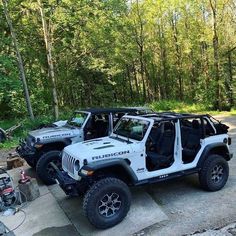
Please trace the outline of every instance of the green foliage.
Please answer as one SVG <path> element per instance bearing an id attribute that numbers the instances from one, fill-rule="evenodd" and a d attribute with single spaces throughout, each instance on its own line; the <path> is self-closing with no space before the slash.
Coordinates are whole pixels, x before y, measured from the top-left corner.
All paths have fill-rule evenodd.
<path id="1" fill-rule="evenodd" d="M 48 124 L 53 122 L 53 117 L 51 116 L 40 116 L 42 117 L 35 119 L 37 120 L 32 121 L 28 119 L 23 120 L 19 119 L 9 120 L 0 121 L 0 127 L 6 130 L 15 125 L 20 123 L 22 125 L 18 129 L 14 131 L 11 139 L 4 142 L 5 143 L 0 143 L 0 148 L 10 149 L 11 148 L 15 148 L 19 143 L 19 139 L 21 138 L 25 138 L 30 130 L 32 130 L 38 127 L 39 125 L 44 124 Z"/>
<path id="2" fill-rule="evenodd" d="M 201 113 L 213 111 L 211 106 L 199 103 L 183 102 L 175 100 L 163 100 L 159 102 L 154 102 L 150 104 L 150 106 L 153 110 L 158 111 L 170 111 L 188 113 Z"/>
<path id="3" fill-rule="evenodd" d="M 95 106 L 100 107 L 150 103 L 159 110 L 183 110 L 185 105 L 192 111 L 213 109 L 229 110 L 235 106 L 235 69 L 236 51 L 233 45 L 236 45 L 235 5 L 233 0 L 216 0 L 217 16 L 215 21 L 218 41 L 218 46 L 214 48 L 213 13 L 208 0 L 201 1 L 193 0 L 159 0 L 131 1 L 113 0 L 103 1 L 71 0 L 59 1 L 51 0 L 44 3 L 45 16 L 49 29 L 49 34 L 52 44 L 52 53 L 55 70 L 56 86 L 58 94 L 60 110 L 71 110 L 81 107 L 88 107 Z M 9 10 L 16 33 L 23 60 L 34 113 L 37 116 L 52 114 L 52 87 L 49 76 L 41 17 L 37 1 L 15 0 L 9 1 Z M 19 76 L 14 49 L 12 45 L 11 36 L 3 14 L 0 14 L 0 86 L 0 119 L 26 116 L 26 108 L 22 86 Z M 221 104 L 215 104 L 219 99 Z M 219 58 L 214 57 L 218 52 Z M 1 4 L 0 11 L 3 12 Z"/>

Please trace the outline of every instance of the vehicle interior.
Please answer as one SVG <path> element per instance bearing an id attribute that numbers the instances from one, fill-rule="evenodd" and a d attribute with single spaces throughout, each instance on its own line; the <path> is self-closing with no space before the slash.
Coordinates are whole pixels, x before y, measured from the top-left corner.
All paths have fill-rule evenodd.
<path id="1" fill-rule="evenodd" d="M 194 119 L 181 119 L 180 121 L 181 133 L 182 153 L 182 160 L 184 164 L 191 163 L 195 158 L 201 146 L 200 141 L 203 136 L 203 128 L 202 123 L 200 118 L 196 118 Z"/>
<path id="2" fill-rule="evenodd" d="M 174 122 L 170 121 L 164 121 L 154 124 L 153 126 L 146 143 L 146 167 L 149 171 L 153 171 L 161 169 L 170 167 L 173 163 L 174 161 L 174 154 L 175 132 L 175 126 Z"/>
<path id="3" fill-rule="evenodd" d="M 91 139 L 94 138 L 104 137 L 104 136 L 108 135 L 109 125 L 109 115 L 111 114 L 95 114 L 91 116 L 90 119 L 85 128 L 85 140 Z"/>
<path id="4" fill-rule="evenodd" d="M 115 127 L 115 126 L 123 115 L 125 115 L 125 112 L 116 112 L 118 113 L 109 113 L 93 114 L 90 118 L 90 119 L 85 128 L 85 140 L 107 136 L 109 131 L 109 118 L 111 114 L 112 114 L 113 127 Z"/>
<path id="5" fill-rule="evenodd" d="M 124 111 L 123 113 L 120 112 L 118 113 L 113 114 L 113 127 L 115 127 L 118 122 L 121 118 L 121 117 L 125 115 Z"/>

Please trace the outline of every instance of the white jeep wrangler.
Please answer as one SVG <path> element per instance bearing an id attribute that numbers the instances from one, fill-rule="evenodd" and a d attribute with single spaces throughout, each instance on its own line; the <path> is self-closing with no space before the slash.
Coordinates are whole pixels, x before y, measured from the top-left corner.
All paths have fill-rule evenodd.
<path id="1" fill-rule="evenodd" d="M 61 168 L 61 163 L 60 154 L 65 146 L 86 140 L 97 138 L 109 135 L 112 131 L 114 126 L 124 114 L 147 114 L 147 112 L 153 112 L 148 108 L 138 107 L 136 108 L 94 108 L 76 111 L 71 119 L 67 121 L 59 121 L 49 125 L 42 125 L 37 129 L 29 132 L 29 133 L 25 140 L 21 140 L 19 145 L 16 149 L 20 156 L 24 158 L 31 167 L 35 168 L 38 175 L 43 182 L 47 184 L 52 184 L 56 182 L 52 177 L 53 170 L 49 164 L 50 162 L 54 162 L 58 168 Z"/>
<path id="2" fill-rule="evenodd" d="M 162 181 L 169 179 L 191 174 L 198 173 L 201 186 L 206 190 L 211 191 L 216 191 L 221 189 L 225 185 L 228 178 L 229 172 L 228 162 L 232 156 L 229 151 L 229 147 L 231 140 L 227 134 L 229 127 L 213 119 L 210 115 L 199 115 L 168 113 L 160 113 L 141 116 L 132 116 L 126 115 L 120 120 L 112 133 L 107 137 L 95 139 L 67 146 L 64 150 L 62 156 L 62 163 L 63 171 L 61 171 L 52 163 L 55 170 L 55 178 L 67 195 L 84 194 L 84 210 L 88 219 L 95 227 L 104 229 L 115 225 L 121 221 L 127 214 L 129 210 L 131 202 L 131 195 L 128 186 L 142 185 Z"/>

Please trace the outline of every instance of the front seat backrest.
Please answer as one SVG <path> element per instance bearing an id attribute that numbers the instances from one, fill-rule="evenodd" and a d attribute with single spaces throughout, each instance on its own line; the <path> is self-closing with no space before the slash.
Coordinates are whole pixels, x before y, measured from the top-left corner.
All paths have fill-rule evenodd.
<path id="1" fill-rule="evenodd" d="M 174 150 L 174 146 L 175 134 L 173 130 L 166 130 L 163 135 L 160 141 L 159 150 L 157 150 L 157 153 L 162 155 L 167 156 L 172 155 Z"/>

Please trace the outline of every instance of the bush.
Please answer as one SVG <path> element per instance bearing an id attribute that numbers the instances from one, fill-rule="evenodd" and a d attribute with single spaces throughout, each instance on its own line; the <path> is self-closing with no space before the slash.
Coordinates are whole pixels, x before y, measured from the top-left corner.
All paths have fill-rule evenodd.
<path id="1" fill-rule="evenodd" d="M 203 104 L 199 103 L 192 103 L 182 102 L 174 100 L 163 100 L 159 101 L 156 101 L 150 104 L 150 106 L 153 110 L 158 111 L 169 111 L 185 113 L 199 113 L 206 112 L 211 110 L 211 107 L 208 105 Z"/>

